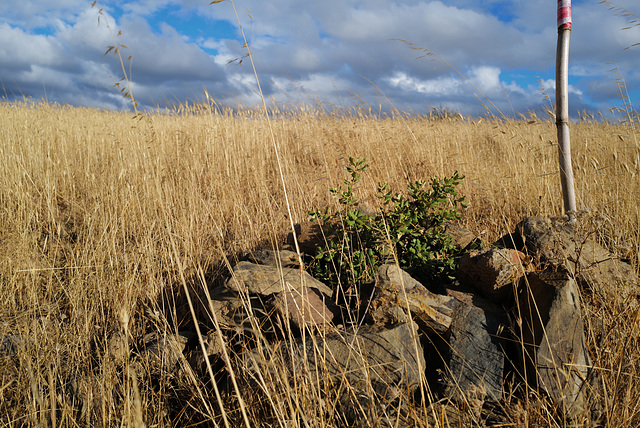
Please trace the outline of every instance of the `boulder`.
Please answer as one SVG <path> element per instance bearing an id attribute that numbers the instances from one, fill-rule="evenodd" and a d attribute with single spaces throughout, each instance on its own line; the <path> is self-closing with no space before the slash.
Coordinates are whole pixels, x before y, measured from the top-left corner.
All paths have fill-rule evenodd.
<path id="1" fill-rule="evenodd" d="M 144 360 L 151 364 L 151 368 L 155 369 L 170 370 L 176 367 L 180 360 L 184 358 L 183 353 L 189 340 L 186 336 L 179 334 L 174 334 L 167 332 L 153 332 L 144 336 L 143 340 L 144 344 L 144 348 L 141 354 Z"/>
<path id="2" fill-rule="evenodd" d="M 574 413 L 583 409 L 585 404 L 585 393 L 588 388 L 587 380 L 591 370 L 591 361 L 586 348 L 580 303 L 579 290 L 575 281 L 567 272 L 547 272 L 528 273 L 526 284 L 517 296 L 519 312 L 514 315 L 521 326 L 521 342 L 525 352 L 524 368 L 529 385 L 544 392 L 554 401 L 564 408 L 565 413 Z"/>
<path id="3" fill-rule="evenodd" d="M 306 327 L 316 327 L 324 331 L 326 327 L 330 326 L 338 312 L 337 306 L 317 289 L 305 286 L 300 288 L 282 292 L 275 296 L 271 303 L 276 312 L 284 318 L 289 320 L 293 326 L 299 329 Z"/>
<path id="4" fill-rule="evenodd" d="M 525 219 L 516 226 L 516 230 L 522 237 L 529 253 L 540 258 L 541 262 L 565 270 L 583 286 L 603 292 L 620 292 L 628 294 L 637 293 L 640 282 L 631 265 L 618 259 L 591 238 L 578 233 L 571 224 L 559 219 L 551 219 L 536 217 L 530 217 Z"/>
<path id="5" fill-rule="evenodd" d="M 507 301 L 525 273 L 533 270 L 527 257 L 521 252 L 513 249 L 499 248 L 489 248 L 487 249 L 470 251 L 462 256 L 458 270 L 458 277 L 461 284 L 476 289 L 486 297 L 496 302 L 503 302 Z"/>
<path id="6" fill-rule="evenodd" d="M 417 337 L 417 326 L 406 323 L 389 328 L 365 325 L 356 331 L 338 331 L 304 341 L 300 339 L 292 344 L 283 343 L 273 346 L 269 361 L 265 361 L 255 352 L 250 352 L 244 361 L 251 360 L 256 362 L 259 370 L 274 370 L 278 365 L 278 358 L 282 358 L 290 376 L 297 376 L 308 381 L 320 383 L 319 391 L 331 391 L 339 395 L 326 398 L 331 400 L 338 399 L 338 408 L 350 422 L 359 421 L 379 411 L 403 394 L 410 393 L 420 386 L 425 365 L 424 353 Z"/>
<path id="7" fill-rule="evenodd" d="M 259 265 L 248 262 L 239 262 L 233 269 L 230 277 L 225 283 L 225 287 L 230 290 L 240 293 L 258 294 L 264 296 L 292 290 L 299 289 L 305 286 L 317 289 L 327 296 L 332 296 L 332 290 L 324 284 L 314 278 L 306 272 L 300 269 L 284 268 L 263 265 Z"/>
<path id="8" fill-rule="evenodd" d="M 227 344 L 224 337 L 222 338 L 223 342 L 221 344 L 218 334 L 215 330 L 211 330 L 204 338 L 205 350 L 208 356 L 218 355 L 222 355 Z"/>
<path id="9" fill-rule="evenodd" d="M 505 345 L 504 328 L 508 323 L 505 311 L 498 305 L 470 293 L 449 289 L 448 295 L 455 297 L 458 302 L 452 316 L 452 321 L 449 333 L 445 340 L 446 347 L 439 353 L 445 358 L 446 374 L 444 380 L 444 395 L 460 403 L 464 403 L 478 413 L 486 399 L 497 403 L 501 398 L 505 358 L 504 351 Z"/>
<path id="10" fill-rule="evenodd" d="M 285 250 L 259 249 L 254 251 L 253 251 L 245 256 L 246 261 L 257 264 L 275 267 L 298 268 L 300 267 L 300 261 L 296 252 Z"/>
<path id="11" fill-rule="evenodd" d="M 451 237 L 454 245 L 463 251 L 466 248 L 477 238 L 475 234 L 467 230 L 451 224 L 447 224 L 445 229 L 445 233 Z"/>
<path id="12" fill-rule="evenodd" d="M 455 299 L 451 297 L 433 293 L 395 264 L 386 264 L 381 266 L 377 272 L 376 283 L 368 314 L 373 323 L 380 325 L 390 325 L 407 322 L 414 319 L 433 331 L 442 333 L 448 329 L 451 323 L 451 316 L 455 303 Z"/>
<path id="13" fill-rule="evenodd" d="M 202 369 L 202 368 L 206 367 L 205 353 L 210 364 L 212 364 L 223 358 L 224 352 L 224 347 L 228 346 L 228 342 L 227 337 L 223 336 L 222 344 L 216 330 L 210 330 L 207 334 L 202 336 L 204 348 L 203 350 L 195 333 L 194 334 L 194 342 L 198 342 L 188 354 L 189 360 L 193 367 Z"/>
<path id="14" fill-rule="evenodd" d="M 239 294 L 221 286 L 214 289 L 210 292 L 209 310 L 213 311 L 216 316 L 211 318 L 217 320 L 221 329 L 232 329 L 242 325 L 246 322 L 248 316 L 245 309 L 245 304 Z"/>

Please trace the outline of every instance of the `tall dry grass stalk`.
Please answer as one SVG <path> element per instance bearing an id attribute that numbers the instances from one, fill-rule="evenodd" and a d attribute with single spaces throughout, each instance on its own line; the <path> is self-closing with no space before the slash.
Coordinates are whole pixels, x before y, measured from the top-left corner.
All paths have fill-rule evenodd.
<path id="1" fill-rule="evenodd" d="M 231 351 L 225 364 L 200 377 L 186 362 L 158 377 L 136 376 L 136 359 L 123 363 L 111 348 L 114 331 L 123 334 L 126 351 L 138 355 L 142 337 L 150 331 L 175 332 L 190 323 L 184 289 L 192 291 L 194 311 L 204 326 L 217 324 L 208 318 L 203 288 L 219 282 L 239 255 L 260 246 L 279 247 L 291 223 L 305 222 L 308 210 L 335 203 L 327 189 L 340 181 L 349 156 L 365 156 L 370 166 L 356 195 L 373 209 L 378 181 L 403 189 L 408 180 L 446 175 L 457 169 L 467 177 L 462 190 L 470 203 L 460 223 L 489 243 L 512 229 L 526 215 L 554 216 L 562 212 L 554 122 L 531 116 L 526 120 L 444 118 L 437 120 L 398 113 L 391 117 L 350 109 L 338 115 L 311 108 L 271 107 L 271 129 L 258 109 L 224 110 L 212 103 L 180 107 L 173 113 L 154 113 L 135 121 L 130 114 L 39 103 L 0 103 L 0 302 L 0 423 L 4 426 L 41 425 L 65 426 L 89 425 L 174 426 L 204 421 L 217 426 L 246 424 L 240 406 L 243 402 L 249 423 L 279 426 L 340 426 L 317 384 L 304 379 L 291 384 L 280 371 L 263 371 L 254 380 L 263 394 L 248 394 L 240 387 L 214 391 L 211 379 L 231 370 L 239 376 L 245 368 Z M 597 210 L 600 219 L 592 231 L 606 247 L 637 265 L 640 242 L 640 149 L 634 140 L 638 126 L 588 120 L 572 125 L 577 207 Z M 603 403 L 608 426 L 636 427 L 640 422 L 638 307 L 609 292 L 585 297 L 585 315 L 590 351 L 604 378 Z M 514 401 L 506 410 L 515 424 L 558 424 L 543 407 Z M 455 426 L 458 422 L 444 411 L 421 408 L 418 400 L 412 424 Z M 286 207 L 280 173 L 287 185 L 289 208 Z M 272 133 L 278 145 L 280 166 L 271 145 Z M 397 426 L 388 414 L 384 426 Z"/>

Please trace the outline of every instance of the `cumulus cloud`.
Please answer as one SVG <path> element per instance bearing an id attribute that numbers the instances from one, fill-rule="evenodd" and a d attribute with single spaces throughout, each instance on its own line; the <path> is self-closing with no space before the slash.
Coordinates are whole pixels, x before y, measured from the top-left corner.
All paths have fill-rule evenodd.
<path id="1" fill-rule="evenodd" d="M 58 0 L 54 1 L 44 0 L 32 0 L 28 1 L 20 0 L 3 0 L 0 4 L 0 16 L 2 16 L 2 22 L 28 30 L 36 28 L 47 28 L 51 27 L 55 28 L 61 22 L 72 21 L 78 12 L 86 8 L 89 3 L 85 0 Z"/>
<path id="2" fill-rule="evenodd" d="M 542 0 L 447 0 L 329 0 L 303 3 L 290 0 L 247 0 L 235 3 L 266 97 L 281 102 L 305 102 L 305 97 L 339 105 L 355 93 L 361 101 L 387 104 L 386 97 L 398 108 L 422 112 L 443 104 L 467 114 L 484 113 L 483 96 L 505 111 L 533 109 L 545 102 L 544 90 L 552 96 L 556 38 L 555 5 Z M 234 13 L 228 2 L 213 5 L 197 0 L 103 0 L 100 26 L 98 10 L 85 0 L 31 1 L 5 0 L 0 5 L 0 76 L 8 94 L 21 94 L 41 99 L 44 86 L 56 101 L 119 108 L 126 104 L 112 87 L 123 75 L 117 56 L 103 54 L 114 40 L 130 47 L 121 51 L 125 59 L 132 56 L 126 65 L 137 99 L 144 107 L 201 97 L 203 86 L 214 97 L 255 104 L 257 87 Z M 640 41 L 640 26 L 624 31 L 628 18 L 610 12 L 596 0 L 574 0 L 574 23 L 571 42 L 570 89 L 575 106 L 601 108 L 618 102 L 616 79 L 622 74 L 632 95 L 639 93 L 640 74 L 636 52 L 623 49 Z M 618 5 L 637 10 L 635 0 L 619 0 Z M 105 17 L 111 26 L 111 35 L 104 22 Z"/>
<path id="3" fill-rule="evenodd" d="M 459 94 L 461 91 L 460 86 L 464 83 L 452 76 L 437 77 L 436 79 L 422 80 L 416 78 L 408 75 L 404 72 L 396 72 L 393 76 L 389 77 L 388 81 L 391 86 L 396 87 L 409 92 L 415 92 L 428 95 L 434 95 L 438 96 Z"/>

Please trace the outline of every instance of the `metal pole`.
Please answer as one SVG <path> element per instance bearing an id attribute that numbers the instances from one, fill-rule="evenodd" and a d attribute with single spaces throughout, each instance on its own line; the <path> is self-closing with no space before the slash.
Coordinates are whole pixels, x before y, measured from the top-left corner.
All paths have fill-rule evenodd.
<path id="1" fill-rule="evenodd" d="M 556 63 L 556 120 L 559 156 L 560 173 L 565 214 L 569 216 L 570 222 L 575 222 L 576 203 L 571 156 L 568 105 L 568 65 L 569 41 L 571 30 L 571 0 L 558 0 L 557 18 L 558 32 Z"/>

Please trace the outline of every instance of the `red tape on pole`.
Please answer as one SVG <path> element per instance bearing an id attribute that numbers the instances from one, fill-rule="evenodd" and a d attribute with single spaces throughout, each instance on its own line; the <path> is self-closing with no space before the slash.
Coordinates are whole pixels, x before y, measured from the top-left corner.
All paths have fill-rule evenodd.
<path id="1" fill-rule="evenodd" d="M 567 28 L 571 29 L 572 24 L 571 17 L 571 0 L 558 0 L 557 7 L 557 23 L 558 29 Z"/>

